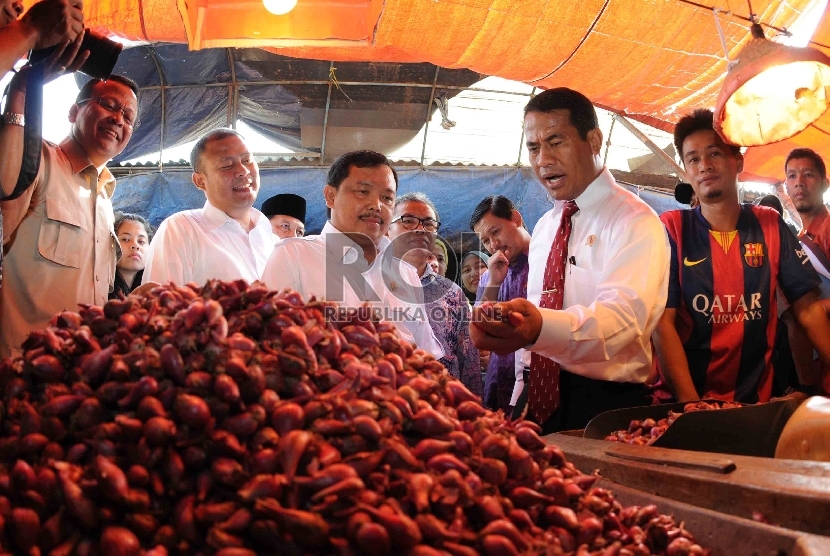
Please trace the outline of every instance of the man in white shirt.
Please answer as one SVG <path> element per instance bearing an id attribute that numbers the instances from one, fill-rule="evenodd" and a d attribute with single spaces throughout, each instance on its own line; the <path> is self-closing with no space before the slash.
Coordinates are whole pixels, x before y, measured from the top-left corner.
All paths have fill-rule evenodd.
<path id="1" fill-rule="evenodd" d="M 670 254 L 667 237 L 655 212 L 636 196 L 619 186 L 600 160 L 602 137 L 593 105 L 584 95 L 566 88 L 550 89 L 533 98 L 525 108 L 524 130 L 532 168 L 556 205 L 538 221 L 532 235 L 529 256 L 528 300 L 519 299 L 477 308 L 470 332 L 477 347 L 505 353 L 523 347 L 533 353 L 527 388 L 528 417 L 537 421 L 545 433 L 584 427 L 592 417 L 604 411 L 649 403 L 644 384 L 651 368 L 651 335 L 665 306 Z"/>
<path id="2" fill-rule="evenodd" d="M 205 193 L 207 199 L 203 208 L 179 212 L 170 216 L 162 222 L 152 242 L 143 278 L 145 284 L 150 282 L 183 284 L 191 282 L 201 285 L 211 279 L 228 280 L 243 279 L 250 283 L 259 279 L 270 256 L 277 238 L 273 235 L 270 222 L 261 212 L 253 208 L 259 189 L 259 167 L 239 132 L 224 128 L 210 131 L 198 141 L 191 152 L 192 178 L 194 185 Z"/>
<path id="3" fill-rule="evenodd" d="M 293 289 L 307 299 L 311 296 L 337 302 L 344 308 L 357 308 L 367 304 L 374 314 L 394 323 L 403 337 L 437 358 L 443 357 L 443 351 L 433 334 L 423 307 L 423 295 L 415 268 L 396 258 L 386 235 L 391 223 L 398 183 L 397 173 L 384 155 L 371 151 L 355 151 L 343 155 L 334 162 L 328 173 L 324 194 L 330 216 L 320 235 L 285 239 L 276 246 L 262 276 L 262 281 L 272 290 Z M 339 315 L 326 315 L 335 318 Z"/>

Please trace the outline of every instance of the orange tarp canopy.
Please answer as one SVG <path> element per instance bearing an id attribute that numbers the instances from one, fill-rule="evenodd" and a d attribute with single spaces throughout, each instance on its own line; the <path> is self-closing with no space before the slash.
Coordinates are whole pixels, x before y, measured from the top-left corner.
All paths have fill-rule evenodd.
<path id="1" fill-rule="evenodd" d="M 714 107 L 727 65 L 713 10 L 674 0 L 382 0 L 376 25 L 365 43 L 353 46 L 296 46 L 268 49 L 286 56 L 338 61 L 428 62 L 447 68 L 464 68 L 545 88 L 567 85 L 584 93 L 597 105 L 668 131 L 682 114 L 698 107 Z M 188 43 L 188 32 L 185 28 L 186 9 L 219 0 L 87 0 L 84 9 L 88 26 L 134 40 Z M 749 23 L 735 16 L 749 16 L 747 5 L 739 0 L 701 0 L 707 6 L 735 12 L 718 14 L 728 49 L 732 58 L 749 39 Z M 782 28 L 790 27 L 813 0 L 753 0 L 752 6 L 762 24 Z M 763 149 L 784 150 L 787 144 L 749 150 L 746 171 L 774 177 L 782 173 Z M 797 139 L 820 150 L 829 142 L 830 114 Z M 826 17 L 817 38 L 830 45 L 830 24 Z M 236 18 L 225 18 L 226 32 L 232 36 Z M 774 37 L 778 32 L 766 26 L 767 37 Z M 252 46 L 248 36 L 238 44 Z M 318 0 L 299 0 L 299 5 Z M 242 0 L 224 0 L 224 5 Z M 313 28 L 316 20 L 305 22 Z"/>

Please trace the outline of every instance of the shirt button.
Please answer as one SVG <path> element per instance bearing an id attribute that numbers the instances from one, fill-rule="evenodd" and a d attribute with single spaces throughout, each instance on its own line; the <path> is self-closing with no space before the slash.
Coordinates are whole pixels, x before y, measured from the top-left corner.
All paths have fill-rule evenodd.
<path id="1" fill-rule="evenodd" d="M 98 281 L 99 281 L 99 275 L 96 274 L 95 276 L 95 280 Z"/>

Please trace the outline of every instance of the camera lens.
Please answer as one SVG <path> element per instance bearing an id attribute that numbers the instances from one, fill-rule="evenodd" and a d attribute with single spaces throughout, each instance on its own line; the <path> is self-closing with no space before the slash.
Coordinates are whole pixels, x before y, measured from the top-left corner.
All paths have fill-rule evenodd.
<path id="1" fill-rule="evenodd" d="M 86 61 L 80 69 L 80 71 L 94 78 L 106 79 L 111 75 L 123 47 L 121 44 L 93 34 L 87 29 L 81 47 L 81 51 L 89 50 L 90 55 Z"/>
<path id="2" fill-rule="evenodd" d="M 93 78 L 106 79 L 111 75 L 123 47 L 122 44 L 94 34 L 86 28 L 80 52 L 87 50 L 91 53 L 79 71 L 88 75 Z M 54 52 L 56 47 L 51 47 L 46 49 L 34 50 L 29 54 L 29 63 L 33 65 L 38 63 L 47 58 Z"/>

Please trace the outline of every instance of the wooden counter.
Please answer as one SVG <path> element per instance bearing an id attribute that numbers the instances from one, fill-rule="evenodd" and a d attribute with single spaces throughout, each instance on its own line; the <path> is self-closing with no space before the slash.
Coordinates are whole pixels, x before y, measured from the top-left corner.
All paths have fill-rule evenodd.
<path id="1" fill-rule="evenodd" d="M 682 521 L 686 529 L 692 533 L 699 544 L 711 550 L 711 556 L 756 556 L 760 555 L 783 556 L 827 556 L 830 552 L 830 538 L 773 526 L 697 507 L 690 504 L 655 496 L 602 479 L 596 485 L 612 490 L 620 502 L 627 506 L 655 504 L 660 513 L 672 515 L 678 521 Z"/>
<path id="2" fill-rule="evenodd" d="M 826 463 L 716 454 L 632 445 L 555 434 L 544 437 L 547 442 L 557 444 L 579 469 L 589 473 L 598 469 L 604 478 L 637 490 L 743 518 L 751 518 L 753 512 L 760 512 L 772 523 L 791 529 L 830 536 L 830 464 Z"/>

